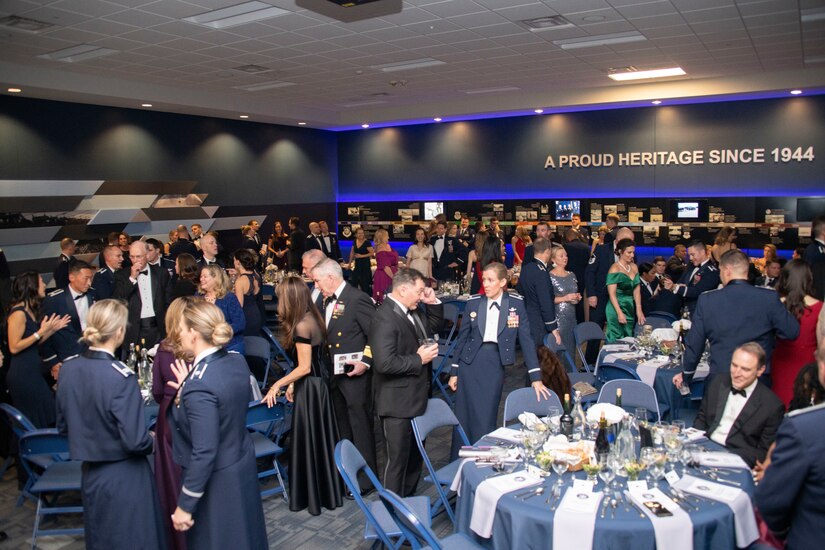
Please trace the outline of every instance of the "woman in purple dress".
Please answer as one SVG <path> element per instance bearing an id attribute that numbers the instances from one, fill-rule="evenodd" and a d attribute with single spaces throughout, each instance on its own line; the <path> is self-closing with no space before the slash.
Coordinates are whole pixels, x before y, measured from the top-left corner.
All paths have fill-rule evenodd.
<path id="1" fill-rule="evenodd" d="M 398 268 L 398 253 L 391 248 L 388 242 L 389 238 L 388 232 L 384 229 L 378 229 L 374 236 L 374 243 L 376 263 L 377 265 L 373 281 L 373 299 L 378 303 L 382 302 L 385 295 L 391 287 L 392 279 Z"/>
<path id="2" fill-rule="evenodd" d="M 159 411 L 155 428 L 156 440 L 154 458 L 154 473 L 164 520 L 164 527 L 167 533 L 171 548 L 177 550 L 186 550 L 186 533 L 174 530 L 170 517 L 175 511 L 181 484 L 181 468 L 173 461 L 172 444 L 172 432 L 167 417 L 167 412 L 175 397 L 177 390 L 166 382 L 178 381 L 171 367 L 178 357 L 191 364 L 192 357 L 183 352 L 179 345 L 180 323 L 187 298 L 180 298 L 173 301 L 167 309 L 165 320 L 167 336 L 160 344 L 153 365 L 152 393 L 155 400 L 159 405 Z"/>

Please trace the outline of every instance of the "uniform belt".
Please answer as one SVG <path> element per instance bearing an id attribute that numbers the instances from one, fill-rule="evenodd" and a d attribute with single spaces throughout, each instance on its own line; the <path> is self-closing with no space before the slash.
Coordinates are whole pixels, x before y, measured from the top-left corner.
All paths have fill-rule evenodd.
<path id="1" fill-rule="evenodd" d="M 158 327 L 156 317 L 148 317 L 146 318 L 141 318 L 140 321 L 140 327 L 145 328 L 147 328 Z"/>

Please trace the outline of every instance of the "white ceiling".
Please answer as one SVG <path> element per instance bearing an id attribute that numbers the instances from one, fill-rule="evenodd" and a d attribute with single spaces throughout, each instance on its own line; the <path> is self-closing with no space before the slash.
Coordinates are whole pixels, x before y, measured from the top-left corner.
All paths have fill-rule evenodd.
<path id="1" fill-rule="evenodd" d="M 642 100 L 752 93 L 800 88 L 822 94 L 825 86 L 825 0 L 399 0 L 383 0 L 355 8 L 341 8 L 323 0 L 266 0 L 270 4 L 290 11 L 287 15 L 216 31 L 180 19 L 239 3 L 244 0 L 0 0 L 0 16 L 13 15 L 51 23 L 56 26 L 35 34 L 0 27 L 0 85 L 21 87 L 25 96 L 136 108 L 143 102 L 151 102 L 156 110 L 233 118 L 247 113 L 251 120 L 295 125 L 301 119 L 315 127 L 339 129 L 361 124 L 503 112 Z M 680 65 L 688 75 L 654 83 L 615 83 L 606 77 L 608 68 L 633 66 L 641 70 Z M 564 50 L 553 43 L 559 39 L 639 31 L 647 40 L 616 45 Z M 36 56 L 84 43 L 119 50 L 115 54 L 74 63 L 46 60 Z M 575 26 L 533 33 L 516 23 L 522 19 L 562 15 Z M 373 68 L 378 65 L 424 58 L 444 61 L 443 65 L 388 73 Z M 276 81 L 289 82 L 290 86 L 251 92 L 237 88 Z M 234 69 L 252 63 L 272 70 L 250 75 Z M 802 22 L 801 14 L 819 14 L 818 20 Z M 492 88 L 507 90 L 489 93 L 465 93 Z"/>

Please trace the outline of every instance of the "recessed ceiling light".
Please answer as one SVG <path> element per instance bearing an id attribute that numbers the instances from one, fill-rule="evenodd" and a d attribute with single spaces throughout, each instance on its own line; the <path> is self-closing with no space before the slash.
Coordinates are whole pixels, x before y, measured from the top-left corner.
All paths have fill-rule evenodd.
<path id="1" fill-rule="evenodd" d="M 11 87 L 13 88 L 8 88 L 8 90 L 6 90 L 10 93 L 21 93 L 23 89 Z"/>
<path id="2" fill-rule="evenodd" d="M 290 12 L 263 2 L 251 1 L 181 19 L 184 21 L 216 29 L 222 29 L 250 23 L 288 14 Z"/>
<path id="3" fill-rule="evenodd" d="M 360 126 L 364 129 L 365 129 L 369 128 L 369 124 L 365 123 Z"/>
<path id="4" fill-rule="evenodd" d="M 269 81 L 261 83 L 248 85 L 238 86 L 232 88 L 251 92 L 255 92 L 267 90 L 272 89 L 288 87 L 296 85 L 292 82 L 282 81 Z"/>
<path id="5" fill-rule="evenodd" d="M 299 126 L 303 126 L 307 125 L 307 123 L 303 121 L 301 121 L 297 123 Z"/>
<path id="6" fill-rule="evenodd" d="M 587 22 L 598 22 L 603 21 L 607 18 L 605 16 L 597 15 L 591 15 L 593 16 L 588 16 L 582 17 L 582 21 Z"/>
<path id="7" fill-rule="evenodd" d="M 153 104 L 149 103 L 142 103 L 141 106 L 142 107 L 148 108 L 153 107 Z"/>
<path id="8" fill-rule="evenodd" d="M 442 118 L 440 117 L 435 117 L 433 120 L 436 122 L 441 122 L 442 120 Z"/>
<path id="9" fill-rule="evenodd" d="M 653 100 L 651 103 L 654 105 L 659 105 L 663 102 L 660 100 Z"/>
<path id="10" fill-rule="evenodd" d="M 538 114 L 542 114 L 544 111 L 543 109 L 539 108 L 534 110 L 534 113 Z"/>
<path id="11" fill-rule="evenodd" d="M 420 59 L 398 62 L 389 63 L 371 66 L 371 68 L 385 72 L 392 72 L 415 69 L 441 65 L 446 64 L 445 62 L 432 58 L 420 58 Z"/>
<path id="12" fill-rule="evenodd" d="M 521 88 L 514 86 L 499 86 L 501 87 L 482 88 L 480 89 L 464 90 L 464 93 L 470 95 L 482 94 L 493 93 L 501 93 L 511 91 L 517 91 Z"/>
<path id="13" fill-rule="evenodd" d="M 593 47 L 635 42 L 648 40 L 647 38 L 638 31 L 626 31 L 628 32 L 613 33 L 601 35 L 583 37 L 554 40 L 553 44 L 565 50 Z"/>
<path id="14" fill-rule="evenodd" d="M 685 71 L 679 67 L 674 67 L 670 68 L 660 69 L 654 70 L 625 72 L 608 74 L 608 77 L 617 81 L 623 81 L 658 78 L 686 75 Z"/>
<path id="15" fill-rule="evenodd" d="M 244 119 L 248 119 L 249 117 L 249 115 L 240 115 L 239 118 Z"/>
<path id="16" fill-rule="evenodd" d="M 57 61 L 72 63 L 103 56 L 118 53 L 118 50 L 87 44 L 82 44 L 44 54 L 39 55 L 36 57 Z"/>
<path id="17" fill-rule="evenodd" d="M 790 91 L 790 94 L 795 95 L 799 95 L 803 93 L 802 90 L 796 89 Z"/>

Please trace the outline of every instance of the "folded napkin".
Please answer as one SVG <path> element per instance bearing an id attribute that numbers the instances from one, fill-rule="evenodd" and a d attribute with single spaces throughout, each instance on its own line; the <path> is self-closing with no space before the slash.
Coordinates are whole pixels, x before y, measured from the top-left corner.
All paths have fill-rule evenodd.
<path id="1" fill-rule="evenodd" d="M 461 487 L 462 471 L 467 462 L 476 462 L 476 466 L 481 467 L 489 467 L 493 464 L 489 462 L 478 462 L 476 457 L 471 456 L 469 457 L 463 457 L 456 471 L 456 473 L 450 486 L 450 490 L 461 494 Z M 522 462 L 519 449 L 510 449 L 505 457 L 500 461 L 503 463 L 519 463 Z M 487 456 L 492 456 L 492 453 L 488 452 Z M 458 452 L 461 456 L 462 451 Z"/>
<path id="2" fill-rule="evenodd" d="M 670 360 L 666 357 L 662 356 L 658 356 L 637 365 L 636 371 L 642 381 L 652 387 L 654 386 L 657 369 L 666 364 Z"/>
<path id="3" fill-rule="evenodd" d="M 503 428 L 499 428 L 485 436 L 486 437 L 508 441 L 512 443 L 521 443 L 522 439 L 521 432 L 510 428 Z"/>
<path id="4" fill-rule="evenodd" d="M 603 411 L 608 424 L 614 424 L 620 422 L 625 417 L 626 413 L 621 407 L 608 403 L 598 403 L 593 405 L 587 410 L 586 417 L 588 422 L 599 422 L 601 414 Z"/>
<path id="5" fill-rule="evenodd" d="M 592 548 L 597 514 L 600 503 L 603 497 L 603 492 L 589 492 L 579 489 L 569 488 L 565 493 L 553 518 L 553 548 L 564 549 L 575 549 Z"/>
<path id="6" fill-rule="evenodd" d="M 602 352 L 611 352 L 630 351 L 631 347 L 628 343 L 612 343 L 610 344 L 605 344 L 602 348 Z"/>
<path id="7" fill-rule="evenodd" d="M 548 437 L 543 446 L 543 451 L 549 451 L 561 449 L 566 449 L 570 445 L 566 436 L 562 434 L 557 435 Z"/>
<path id="8" fill-rule="evenodd" d="M 652 331 L 651 336 L 659 342 L 668 341 L 676 341 L 678 338 L 678 332 L 671 328 L 657 328 Z"/>
<path id="9" fill-rule="evenodd" d="M 687 319 L 683 319 L 672 322 L 672 329 L 678 332 L 680 329 L 684 331 L 686 330 L 690 330 L 691 326 L 691 321 Z"/>
<path id="10" fill-rule="evenodd" d="M 635 339 L 635 338 L 631 336 L 627 336 L 617 340 L 617 342 L 621 342 L 630 345 L 635 345 L 636 340 Z"/>
<path id="11" fill-rule="evenodd" d="M 700 465 L 709 467 L 732 468 L 739 468 L 749 470 L 750 468 L 746 462 L 738 455 L 728 452 L 706 452 L 699 454 L 698 461 Z"/>
<path id="12" fill-rule="evenodd" d="M 470 529 L 483 538 L 491 538 L 497 503 L 504 494 L 542 483 L 542 478 L 537 475 L 521 470 L 513 473 L 490 478 L 482 482 L 476 489 L 470 525 Z"/>
<path id="13" fill-rule="evenodd" d="M 656 487 L 648 490 L 633 490 L 625 491 L 625 495 L 638 505 L 642 509 L 653 525 L 656 544 L 656 549 L 681 550 L 693 550 L 693 526 L 689 515 L 671 499 Z M 655 502 L 671 512 L 672 516 L 658 517 L 646 506 L 644 502 Z"/>
<path id="14" fill-rule="evenodd" d="M 702 439 L 707 438 L 706 433 L 703 431 L 696 428 L 691 427 L 689 428 L 685 428 L 682 433 L 687 439 L 687 441 L 691 443 Z"/>
<path id="15" fill-rule="evenodd" d="M 638 352 L 632 351 L 627 351 L 625 352 L 611 352 L 607 354 L 603 357 L 599 363 L 600 364 L 607 362 L 614 362 L 620 359 L 635 359 L 640 356 Z"/>
<path id="16" fill-rule="evenodd" d="M 541 421 L 537 415 L 531 412 L 526 412 L 519 414 L 518 419 L 523 426 L 529 429 L 533 429 L 534 426 L 541 423 Z"/>
<path id="17" fill-rule="evenodd" d="M 487 446 L 488 447 L 461 447 L 457 455 L 461 458 L 473 458 L 475 459 L 480 458 L 491 459 L 493 455 L 492 454 L 491 447 Z"/>
<path id="18" fill-rule="evenodd" d="M 759 532 L 752 504 L 749 495 L 738 488 L 687 475 L 673 485 L 684 492 L 721 502 L 730 507 L 734 514 L 734 523 L 737 547 L 746 548 L 759 538 Z"/>

